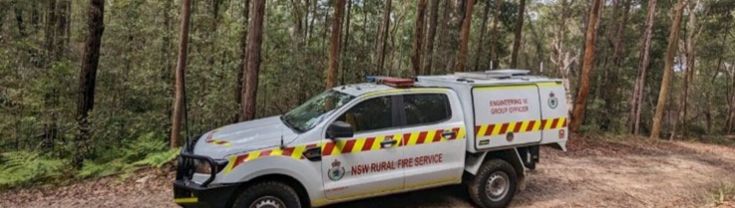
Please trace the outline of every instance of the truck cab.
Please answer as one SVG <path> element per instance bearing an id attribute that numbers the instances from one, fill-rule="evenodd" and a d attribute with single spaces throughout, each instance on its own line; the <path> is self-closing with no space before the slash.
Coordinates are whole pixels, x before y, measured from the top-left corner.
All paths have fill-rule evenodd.
<path id="1" fill-rule="evenodd" d="M 485 207 L 501 207 L 510 202 L 525 168 L 531 168 L 538 159 L 538 145 L 553 143 L 562 146 L 566 136 L 556 132 L 553 139 L 544 140 L 546 125 L 552 130 L 566 127 L 564 120 L 544 119 L 539 95 L 552 85 L 539 88 L 539 82 L 520 81 L 520 83 L 490 84 L 479 81 L 467 82 L 466 75 L 454 75 L 409 78 L 371 77 L 368 82 L 335 87 L 316 96 L 285 114 L 226 126 L 207 132 L 183 148 L 178 163 L 177 177 L 174 186 L 175 203 L 185 207 L 303 207 L 318 206 L 394 193 L 467 182 L 471 197 L 478 205 Z M 516 106 L 501 116 L 499 107 L 495 110 L 492 103 Z M 498 97 L 506 101 L 494 101 Z"/>

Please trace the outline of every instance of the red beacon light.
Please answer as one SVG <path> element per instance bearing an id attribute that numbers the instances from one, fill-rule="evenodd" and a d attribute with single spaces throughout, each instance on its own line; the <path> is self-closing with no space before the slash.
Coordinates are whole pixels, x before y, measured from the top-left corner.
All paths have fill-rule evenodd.
<path id="1" fill-rule="evenodd" d="M 391 77 L 375 76 L 371 76 L 367 78 L 369 82 L 374 82 L 378 84 L 381 84 L 397 88 L 404 88 L 413 87 L 414 85 L 414 81 L 413 79 L 405 78 Z"/>

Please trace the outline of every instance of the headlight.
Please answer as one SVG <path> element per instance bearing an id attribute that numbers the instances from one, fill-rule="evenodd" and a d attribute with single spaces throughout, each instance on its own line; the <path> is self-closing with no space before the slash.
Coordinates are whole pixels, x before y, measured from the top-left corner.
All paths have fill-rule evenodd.
<path id="1" fill-rule="evenodd" d="M 207 160 L 199 159 L 195 159 L 193 160 L 194 166 L 194 171 L 195 173 L 206 174 L 210 174 L 212 173 L 212 169 L 211 165 Z M 217 171 L 214 173 L 217 173 L 225 168 L 228 162 L 229 161 L 222 159 L 217 159 L 213 160 L 215 166 L 216 166 L 214 171 Z"/>
<path id="2" fill-rule="evenodd" d="M 194 162 L 194 167 L 195 173 L 206 174 L 211 174 L 212 168 L 209 162 L 203 160 L 195 159 Z"/>

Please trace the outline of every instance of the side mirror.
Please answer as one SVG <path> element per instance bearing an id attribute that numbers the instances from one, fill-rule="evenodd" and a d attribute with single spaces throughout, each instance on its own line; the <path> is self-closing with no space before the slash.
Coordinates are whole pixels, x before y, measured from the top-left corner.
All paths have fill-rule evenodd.
<path id="1" fill-rule="evenodd" d="M 331 124 L 328 128 L 326 132 L 327 137 L 330 139 L 342 138 L 346 138 L 353 137 L 354 133 L 351 124 L 348 123 L 343 121 L 335 121 L 335 122 Z"/>

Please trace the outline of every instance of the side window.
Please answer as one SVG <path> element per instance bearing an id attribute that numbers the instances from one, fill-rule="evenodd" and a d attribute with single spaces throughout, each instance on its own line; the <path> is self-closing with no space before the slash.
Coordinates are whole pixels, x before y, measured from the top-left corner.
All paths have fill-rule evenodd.
<path id="1" fill-rule="evenodd" d="M 411 94 L 403 96 L 403 111 L 405 112 L 406 120 L 406 125 L 409 126 L 424 124 L 437 123 L 449 119 L 451 116 L 451 109 L 449 104 L 448 97 L 444 94 Z"/>
<path id="2" fill-rule="evenodd" d="M 393 127 L 392 104 L 392 96 L 386 96 L 384 97 L 379 97 L 366 100 L 354 106 L 337 119 L 339 121 L 343 121 L 351 124 L 355 133 L 367 131 L 383 129 Z"/>

